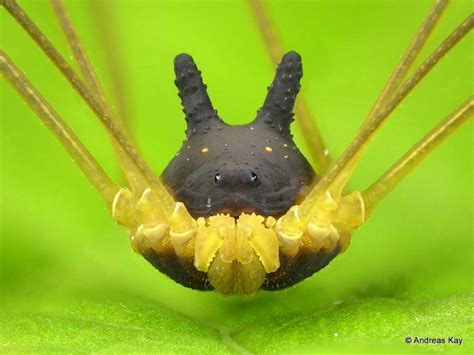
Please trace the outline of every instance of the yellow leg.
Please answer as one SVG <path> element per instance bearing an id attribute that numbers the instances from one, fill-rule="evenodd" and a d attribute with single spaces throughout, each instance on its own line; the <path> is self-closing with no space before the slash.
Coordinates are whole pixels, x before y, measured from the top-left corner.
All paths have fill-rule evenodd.
<path id="1" fill-rule="evenodd" d="M 112 202 L 119 189 L 112 181 L 93 157 L 87 149 L 64 121 L 21 72 L 4 52 L 0 50 L 0 72 L 9 82 L 13 87 L 24 99 L 48 128 L 60 142 L 96 189 L 101 195 L 105 201 L 110 210 L 112 207 Z"/>
<path id="2" fill-rule="evenodd" d="M 408 48 L 390 77 L 364 122 L 361 128 L 362 130 L 368 122 L 369 122 L 382 110 L 384 105 L 387 104 L 388 99 L 392 97 L 401 84 L 426 43 L 430 35 L 439 21 L 446 8 L 449 3 L 449 0 L 437 0 L 428 14 Z"/>
<path id="3" fill-rule="evenodd" d="M 445 55 L 463 38 L 472 30 L 474 23 L 474 15 L 471 14 L 468 18 L 457 27 L 435 50 L 420 66 L 416 71 L 400 88 L 393 96 L 379 111 L 371 120 L 365 123 L 349 146 L 328 172 L 318 183 L 303 202 L 300 209 L 300 215 L 306 222 L 314 212 L 317 200 L 325 193 L 329 191 L 334 196 L 340 196 L 341 192 L 351 175 L 359 159 L 371 140 L 388 117 L 403 100 Z"/>
<path id="4" fill-rule="evenodd" d="M 128 157 L 131 164 L 133 164 L 150 186 L 161 194 L 165 203 L 165 208 L 171 213 L 174 207 L 174 201 L 165 188 L 133 146 L 121 129 L 103 107 L 100 101 L 96 99 L 94 95 L 73 69 L 41 31 L 19 6 L 14 0 L 1 0 L 0 2 L 4 7 L 40 47 L 43 51 L 61 72 L 70 83 L 75 90 L 88 105 L 105 128 L 109 134 L 114 143 L 118 145 Z"/>
<path id="5" fill-rule="evenodd" d="M 366 217 L 370 214 L 378 203 L 421 163 L 436 147 L 457 130 L 460 126 L 468 121 L 474 114 L 474 96 L 472 96 L 467 100 L 432 130 L 427 134 L 377 180 L 369 187 L 362 194 L 366 210 Z"/>
<path id="6" fill-rule="evenodd" d="M 101 47 L 105 58 L 108 75 L 115 100 L 114 101 L 117 108 L 118 116 L 125 130 L 129 133 L 129 137 L 133 140 L 132 121 L 130 114 L 130 103 L 127 91 L 127 86 L 124 61 L 126 60 L 120 41 L 118 32 L 119 28 L 115 14 L 115 8 L 107 2 L 92 0 L 88 0 L 90 11 L 94 24 L 97 29 Z"/>
<path id="7" fill-rule="evenodd" d="M 69 14 L 62 0 L 52 0 L 53 7 L 58 18 L 62 29 L 69 44 L 76 62 L 89 89 L 94 95 L 96 100 L 101 104 L 102 108 L 108 116 L 113 118 L 124 133 L 123 120 L 115 118 L 115 115 L 108 101 L 100 81 L 96 73 L 88 55 L 76 30 Z M 132 189 L 137 195 L 141 195 L 148 186 L 147 181 L 120 146 L 112 142 L 119 162 L 123 172 L 127 179 Z"/>
<path id="8" fill-rule="evenodd" d="M 318 128 L 304 97 L 303 93 L 300 93 L 298 99 L 295 104 L 296 121 L 304 138 L 306 144 L 309 150 L 316 169 L 320 174 L 324 174 L 329 167 L 331 162 L 328 149 L 324 143 Z M 276 66 L 284 52 L 283 47 L 274 25 L 264 4 L 261 0 L 249 0 L 249 4 L 262 36 L 266 48 L 271 60 L 272 65 Z"/>
<path id="9" fill-rule="evenodd" d="M 86 83 L 99 101 L 105 106 L 110 109 L 106 97 L 101 84 L 84 47 L 68 12 L 62 0 L 51 0 L 53 7 L 72 52 L 75 60 Z"/>
<path id="10" fill-rule="evenodd" d="M 328 234 L 329 228 L 332 224 L 345 232 L 355 228 L 365 220 L 365 202 L 362 195 L 357 192 L 341 198 L 343 190 L 364 150 L 384 122 L 400 103 L 430 71 L 474 26 L 474 15 L 471 15 L 453 31 L 420 66 L 408 80 L 401 84 L 408 68 L 406 64 L 399 65 L 386 88 L 377 102 L 376 107 L 349 146 L 342 155 L 312 190 L 300 206 L 295 206 L 285 215 L 279 219 L 276 228 L 280 238 L 291 241 L 300 239 L 302 234 L 313 224 L 315 233 L 319 233 L 322 225 L 324 233 Z M 418 52 L 421 47 L 420 44 L 427 39 L 426 23 L 431 23 L 430 28 L 434 26 L 435 22 L 432 17 L 440 17 L 443 2 L 437 2 L 412 44 L 408 52 Z M 406 54 L 402 59 L 402 63 L 413 63 L 412 59 L 406 60 L 414 54 Z"/>

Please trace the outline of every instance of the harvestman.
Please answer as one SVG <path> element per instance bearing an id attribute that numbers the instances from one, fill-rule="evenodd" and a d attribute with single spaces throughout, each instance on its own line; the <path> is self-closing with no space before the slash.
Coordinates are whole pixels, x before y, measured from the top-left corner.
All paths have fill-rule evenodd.
<path id="1" fill-rule="evenodd" d="M 474 26 L 474 15 L 470 14 L 409 77 L 408 73 L 449 2 L 445 0 L 436 1 L 353 140 L 339 158 L 332 163 L 303 98 L 295 102 L 302 73 L 301 59 L 297 53 L 289 52 L 283 56 L 264 103 L 255 120 L 243 126 L 231 126 L 222 121 L 213 108 L 198 70 L 192 58 L 184 53 L 175 58 L 176 83 L 187 119 L 186 141 L 160 178 L 156 176 L 138 153 L 107 101 L 105 94 L 66 10 L 61 0 L 52 0 L 58 18 L 80 69 L 81 76 L 72 68 L 14 0 L 1 0 L 2 5 L 41 48 L 92 110 L 109 133 L 117 157 L 129 186 L 121 188 L 114 183 L 64 121 L 28 80 L 4 52 L 0 53 L 0 72 L 58 139 L 103 198 L 114 219 L 129 230 L 132 247 L 158 269 L 185 286 L 203 290 L 215 289 L 226 294 L 253 294 L 259 289 L 276 290 L 288 287 L 314 274 L 347 248 L 353 231 L 366 221 L 378 203 L 431 152 L 474 114 L 474 96 L 470 97 L 427 134 L 366 190 L 347 193 L 346 185 L 369 142 L 394 110 L 430 71 Z M 283 51 L 265 8 L 259 0 L 249 0 L 272 61 L 276 63 Z M 316 166 L 317 174 L 295 146 L 290 131 L 294 109 Z"/>

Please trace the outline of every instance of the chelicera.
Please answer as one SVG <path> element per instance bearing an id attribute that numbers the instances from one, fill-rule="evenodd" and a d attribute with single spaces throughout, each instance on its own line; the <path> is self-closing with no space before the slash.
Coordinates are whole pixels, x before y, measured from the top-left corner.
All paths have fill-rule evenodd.
<path id="1" fill-rule="evenodd" d="M 63 145 L 104 199 L 114 219 L 128 230 L 133 248 L 159 270 L 184 286 L 202 290 L 215 289 L 224 294 L 254 294 L 258 289 L 277 290 L 288 287 L 314 274 L 347 248 L 353 231 L 366 221 L 378 203 L 440 143 L 470 118 L 474 112 L 474 98 L 470 97 L 424 137 L 384 174 L 365 190 L 348 192 L 346 185 L 367 145 L 389 115 L 438 62 L 448 52 L 472 29 L 474 22 L 472 13 L 409 77 L 409 71 L 447 5 L 447 1 L 437 0 L 353 141 L 335 163 L 329 163 L 327 152 L 317 132 L 304 132 L 312 150 L 318 174 L 294 144 L 291 133 L 294 107 L 302 75 L 301 57 L 295 52 L 288 52 L 282 57 L 264 103 L 253 120 L 243 126 L 232 126 L 224 122 L 213 108 L 199 71 L 191 56 L 182 53 L 175 58 L 176 83 L 187 120 L 186 138 L 181 148 L 160 177 L 156 176 L 138 153 L 118 123 L 61 0 L 53 2 L 64 31 L 81 70 L 82 77 L 75 72 L 15 1 L 2 0 L 2 4 L 44 51 L 90 107 L 109 133 L 128 185 L 120 188 L 113 182 L 71 130 L 2 50 L 0 54 L 0 72 L 18 92 Z M 273 57 L 279 52 L 276 38 L 271 33 L 263 4 L 253 1 L 262 31 Z"/>

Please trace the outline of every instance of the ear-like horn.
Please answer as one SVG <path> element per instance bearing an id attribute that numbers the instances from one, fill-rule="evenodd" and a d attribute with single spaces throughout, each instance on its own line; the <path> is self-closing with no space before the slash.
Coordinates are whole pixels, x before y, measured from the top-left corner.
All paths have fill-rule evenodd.
<path id="1" fill-rule="evenodd" d="M 193 59 L 190 55 L 184 53 L 175 57 L 174 64 L 175 73 L 176 77 L 175 84 L 179 90 L 179 94 L 183 108 L 184 113 L 186 114 L 187 128 L 186 133 L 188 137 L 197 131 L 199 125 L 203 123 L 208 123 L 214 120 L 220 120 L 216 112 L 213 108 L 209 97 L 207 93 L 207 87 L 202 80 L 201 73 L 198 69 Z"/>
<path id="2" fill-rule="evenodd" d="M 300 80 L 302 77 L 302 64 L 300 55 L 294 51 L 290 51 L 284 55 L 277 69 L 274 80 L 268 89 L 268 93 L 263 105 L 257 114 L 256 121 L 261 121 L 276 129 L 284 134 L 289 134 L 289 129 L 290 125 L 293 120 L 294 113 L 292 112 L 297 94 L 300 88 Z"/>

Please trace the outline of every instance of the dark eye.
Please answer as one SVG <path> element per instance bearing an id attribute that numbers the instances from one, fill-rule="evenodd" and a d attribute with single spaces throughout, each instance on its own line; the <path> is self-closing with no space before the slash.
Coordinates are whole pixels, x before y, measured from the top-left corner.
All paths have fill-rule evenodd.
<path id="1" fill-rule="evenodd" d="M 219 183 L 221 179 L 221 175 L 219 173 L 215 175 L 214 178 L 215 183 L 217 184 Z"/>
<path id="2" fill-rule="evenodd" d="M 256 174 L 252 172 L 251 177 L 251 181 L 252 183 L 256 183 L 258 180 L 258 178 Z"/>

